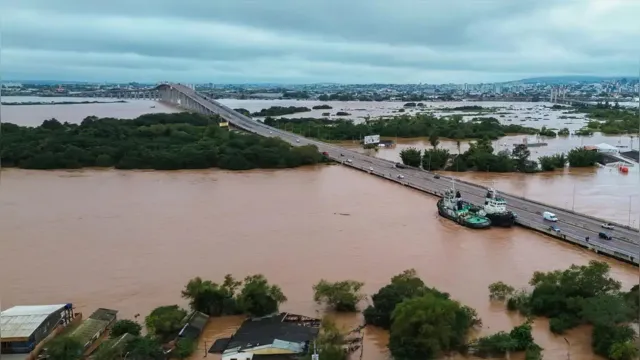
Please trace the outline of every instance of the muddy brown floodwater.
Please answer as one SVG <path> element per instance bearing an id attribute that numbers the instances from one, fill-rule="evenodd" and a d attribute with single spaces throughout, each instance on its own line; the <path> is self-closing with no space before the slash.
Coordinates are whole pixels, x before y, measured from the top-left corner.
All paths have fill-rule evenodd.
<path id="1" fill-rule="evenodd" d="M 482 335 L 509 329 L 522 319 L 506 313 L 503 307 L 489 302 L 487 285 L 498 280 L 524 287 L 534 271 L 563 268 L 597 259 L 611 262 L 613 275 L 628 288 L 637 280 L 637 269 L 517 228 L 473 231 L 438 217 L 434 198 L 337 165 L 291 170 L 238 172 L 216 171 L 143 172 L 106 170 L 50 171 L 3 170 L 0 188 L 0 279 L 2 306 L 70 302 L 86 314 L 101 306 L 118 309 L 121 317 L 143 316 L 156 306 L 175 303 L 185 305 L 179 290 L 195 275 L 218 281 L 228 272 L 240 277 L 259 272 L 281 286 L 289 299 L 282 309 L 314 316 L 322 309 L 312 301 L 312 285 L 320 279 L 356 279 L 366 282 L 365 291 L 371 294 L 387 283 L 392 275 L 414 267 L 427 284 L 452 294 L 454 298 L 476 309 L 484 322 Z M 563 339 L 550 334 L 545 320 L 536 320 L 534 335 L 548 359 L 565 358 L 567 348 Z M 385 332 L 367 328 L 363 359 L 376 360 L 388 358 Z M 583 360 L 596 359 L 591 353 L 588 332 L 581 328 L 570 333 L 572 357 Z M 237 318 L 213 319 L 204 335 L 209 347 L 214 336 L 231 332 L 241 321 Z M 360 320 L 358 315 L 335 316 L 343 326 L 353 326 Z M 203 358 L 203 342 L 194 359 Z"/>

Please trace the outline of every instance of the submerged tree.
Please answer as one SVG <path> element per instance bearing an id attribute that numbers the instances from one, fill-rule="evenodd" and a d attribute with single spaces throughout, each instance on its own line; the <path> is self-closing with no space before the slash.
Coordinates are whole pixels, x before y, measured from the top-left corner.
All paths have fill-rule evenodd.
<path id="1" fill-rule="evenodd" d="M 356 311 L 358 303 L 367 296 L 359 292 L 364 285 L 364 283 L 352 280 L 348 280 L 335 282 L 330 282 L 323 279 L 313 286 L 314 294 L 314 301 L 320 303 L 324 302 L 332 308 L 338 311 L 342 311 L 347 312 L 352 311 Z"/>
<path id="2" fill-rule="evenodd" d="M 255 316 L 264 316 L 278 311 L 280 305 L 288 300 L 278 285 L 270 285 L 267 280 L 262 274 L 257 275 L 247 276 L 244 281 L 244 285 L 237 298 L 239 307 L 246 313 Z"/>

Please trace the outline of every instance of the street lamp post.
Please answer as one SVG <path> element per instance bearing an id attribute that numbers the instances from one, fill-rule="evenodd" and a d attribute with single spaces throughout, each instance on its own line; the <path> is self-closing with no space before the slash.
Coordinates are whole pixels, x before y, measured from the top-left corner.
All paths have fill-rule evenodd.
<path id="1" fill-rule="evenodd" d="M 571 345 L 570 341 L 567 338 L 563 338 L 565 341 L 567 345 L 567 360 L 570 360 L 571 358 Z"/>
<path id="2" fill-rule="evenodd" d="M 574 183 L 573 187 L 572 204 L 572 211 L 576 210 L 575 209 L 575 203 L 576 187 Z"/>

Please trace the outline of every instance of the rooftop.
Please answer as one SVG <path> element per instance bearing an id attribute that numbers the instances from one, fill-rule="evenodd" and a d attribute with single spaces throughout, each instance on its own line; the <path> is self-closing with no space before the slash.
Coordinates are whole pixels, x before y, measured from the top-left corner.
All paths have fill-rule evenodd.
<path id="1" fill-rule="evenodd" d="M 232 349 L 239 351 L 269 345 L 280 345 L 277 347 L 290 347 L 294 345 L 288 343 L 304 343 L 312 340 L 316 338 L 319 332 L 320 320 L 299 315 L 284 313 L 280 314 L 245 320 L 237 331 L 231 338 L 223 339 L 219 339 L 212 347 L 211 351 L 221 352 Z"/>
<path id="2" fill-rule="evenodd" d="M 85 344 L 92 340 L 94 336 L 104 330 L 110 323 L 116 319 L 117 311 L 113 310 L 100 308 L 93 313 L 89 318 L 81 323 L 79 327 L 74 330 L 71 334 L 74 337 L 84 344 Z"/>
<path id="3" fill-rule="evenodd" d="M 72 304 L 58 304 L 54 305 L 44 305 L 22 306 L 16 306 L 0 312 L 0 333 L 3 339 L 16 338 L 28 338 L 50 315 L 63 308 L 71 308 Z"/>
<path id="4" fill-rule="evenodd" d="M 188 318 L 187 322 L 181 330 L 178 336 L 193 339 L 197 339 L 200 335 L 208 322 L 209 316 L 203 313 L 195 311 Z"/>

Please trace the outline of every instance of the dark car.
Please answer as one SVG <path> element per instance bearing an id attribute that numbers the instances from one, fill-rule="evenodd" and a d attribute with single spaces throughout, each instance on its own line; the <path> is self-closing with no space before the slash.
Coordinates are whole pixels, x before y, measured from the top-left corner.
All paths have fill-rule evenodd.
<path id="1" fill-rule="evenodd" d="M 560 233 L 561 231 L 557 226 L 553 225 L 549 226 L 548 230 L 551 231 L 555 231 L 556 233 Z"/>
<path id="2" fill-rule="evenodd" d="M 395 167 L 398 168 L 404 169 L 407 167 L 404 164 L 400 163 L 395 163 Z"/>
<path id="3" fill-rule="evenodd" d="M 435 174 L 433 178 L 436 179 L 440 179 L 440 176 L 436 174 L 436 176 Z"/>
<path id="4" fill-rule="evenodd" d="M 599 233 L 599 237 L 600 239 L 611 240 L 612 238 L 612 236 L 606 233 L 602 232 Z"/>

